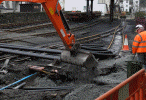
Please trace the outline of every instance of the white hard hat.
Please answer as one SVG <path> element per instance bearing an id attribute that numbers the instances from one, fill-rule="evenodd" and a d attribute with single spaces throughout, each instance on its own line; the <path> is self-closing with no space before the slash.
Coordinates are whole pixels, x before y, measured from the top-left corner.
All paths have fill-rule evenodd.
<path id="1" fill-rule="evenodd" d="M 136 24 L 136 29 L 140 29 L 144 30 L 144 29 L 143 25 L 139 24 L 137 26 Z"/>

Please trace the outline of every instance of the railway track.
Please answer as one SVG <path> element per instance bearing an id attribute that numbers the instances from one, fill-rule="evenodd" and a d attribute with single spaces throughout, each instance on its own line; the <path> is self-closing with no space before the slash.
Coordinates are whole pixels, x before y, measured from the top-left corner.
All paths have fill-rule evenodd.
<path id="1" fill-rule="evenodd" d="M 46 37 L 54 36 L 58 35 L 55 29 L 54 30 L 53 26 L 51 30 L 48 30 L 48 32 L 42 33 L 35 33 L 23 34 L 19 34 L 19 36 L 16 36 L 12 37 L 14 36 L 10 37 L 4 37 L 0 39 L 1 41 L 1 43 L 17 41 L 24 41 L 21 39 L 28 39 L 32 38 L 36 36 L 46 36 L 44 37 L 48 36 Z M 24 33 L 24 30 L 27 31 L 27 29 L 30 30 L 38 28 L 38 27 L 41 28 L 44 26 L 47 27 L 48 25 L 51 26 L 53 25 L 50 23 L 45 23 L 47 24 L 32 26 L 27 27 L 29 28 L 25 28 L 21 29 L 23 28 L 6 30 L 10 32 L 8 33 L 3 35 L 11 34 L 11 32 L 17 32 L 21 33 L 23 31 Z M 100 23 L 101 21 L 100 22 L 98 18 L 97 20 L 96 20 L 93 22 L 86 24 L 81 25 L 74 27 L 71 28 L 71 31 L 74 32 L 85 29 L 85 28 L 89 28 Z"/>
<path id="2" fill-rule="evenodd" d="M 121 24 L 116 27 L 112 29 L 105 32 L 104 32 L 97 34 L 96 34 L 89 36 L 77 39 L 77 42 L 81 44 L 82 44 L 81 49 L 88 50 L 92 53 L 97 57 L 108 56 L 116 56 L 119 51 L 121 47 L 120 45 L 120 47 L 114 42 L 117 41 L 115 42 L 119 41 L 122 42 L 122 38 L 121 33 L 122 35 L 123 33 L 123 29 L 124 31 L 125 26 L 121 26 Z M 100 42 L 98 41 L 102 41 L 101 40 L 105 42 Z M 117 49 L 117 51 L 113 51 L 116 49 Z M 116 46 L 116 47 L 114 46 L 115 44 Z M 120 34 L 118 34 L 119 32 Z M 109 41 L 106 41 L 107 40 Z M 89 45 L 86 45 L 87 44 Z"/>
<path id="3" fill-rule="evenodd" d="M 40 21 L 34 21 L 22 23 L 15 23 L 1 24 L 0 27 L 2 29 L 10 29 L 18 27 L 21 27 L 29 25 L 39 24 L 47 22 L 49 22 L 49 20 L 42 20 Z"/>
<path id="4" fill-rule="evenodd" d="M 39 73 L 40 77 L 33 80 L 34 83 L 37 82 L 41 81 L 42 82 L 38 84 L 42 84 L 46 85 L 46 83 L 50 83 L 47 85 L 50 86 L 51 82 L 52 81 L 56 82 L 57 85 L 61 83 L 58 82 L 62 82 L 63 86 L 65 82 L 69 83 L 70 82 L 74 81 L 73 82 L 77 81 L 78 78 L 79 82 L 79 85 L 83 80 L 83 83 L 85 79 L 86 84 L 93 77 L 95 77 L 95 75 L 90 74 L 94 72 L 90 72 L 84 68 L 79 68 L 79 66 L 71 65 L 66 63 L 62 63 L 58 65 L 53 65 L 55 59 L 60 59 L 60 55 L 62 51 L 60 46 L 65 47 L 61 44 L 62 42 L 57 40 L 53 40 L 57 43 L 51 43 L 53 44 L 48 43 L 46 46 L 41 44 L 39 48 L 36 44 L 34 48 L 33 46 L 16 45 L 5 43 L 0 43 L 0 56 L 1 66 L 0 68 L 2 69 L 5 62 L 9 61 L 3 71 L 5 70 L 9 73 L 1 75 L 2 77 L 0 78 L 1 86 L 6 85 L 12 83 L 16 80 L 16 81 L 20 79 L 25 76 L 30 74 L 29 69 L 29 65 L 34 66 L 42 66 L 51 74 L 47 74 L 47 78 L 44 77 L 44 73 Z M 77 29 L 76 31 L 80 34 L 76 34 L 78 38 L 77 37 L 77 42 L 81 42 L 81 49 L 86 50 L 92 52 L 95 56 L 98 59 L 99 55 L 106 56 L 115 56 L 115 55 L 111 50 L 118 35 L 122 36 L 122 34 L 117 34 L 122 31 L 121 27 L 122 28 L 124 29 L 124 27 L 120 26 L 120 25 L 106 32 L 98 33 L 99 34 L 100 34 L 100 38 L 98 38 L 99 35 L 91 34 L 90 35 L 83 38 L 79 37 L 84 33 L 80 33 Z M 113 42 L 107 43 L 103 43 L 103 41 L 107 42 L 111 41 Z M 50 47 L 53 47 L 57 49 L 50 49 Z M 29 82 L 27 85 L 26 83 L 26 87 L 28 86 L 29 88 Z M 16 39 L 21 40 L 20 38 L 14 38 Z M 27 34 L 25 38 L 29 38 L 27 36 Z M 58 71 L 55 74 L 54 71 Z M 30 83 L 32 86 L 34 84 L 32 83 Z M 89 28 L 88 27 L 88 25 L 87 28 L 83 28 L 85 29 Z M 87 33 L 83 32 L 87 35 L 88 31 Z M 23 39 L 25 37 L 20 37 Z M 49 81 L 46 80 L 49 78 Z M 53 38 L 52 36 L 49 38 Z M 86 41 L 87 39 L 88 37 L 88 41 Z M 42 81 L 42 79 L 44 80 L 46 81 Z M 82 29 L 78 29 L 81 30 L 82 32 Z M 92 27 L 93 26 L 89 27 L 92 28 Z M 108 41 L 104 41 L 107 40 L 109 40 Z M 10 43 L 13 41 L 9 42 Z M 82 76 L 77 76 L 80 75 Z M 87 78 L 89 77 L 90 79 Z M 93 80 L 92 83 L 93 85 Z"/>
<path id="5" fill-rule="evenodd" d="M 125 27 L 126 26 L 121 26 L 121 24 L 119 24 L 119 25 L 107 31 L 99 33 L 93 35 L 80 38 L 81 37 L 77 35 L 77 37 L 76 42 L 80 44 L 81 44 L 81 48 L 86 49 L 88 48 L 88 50 L 96 50 L 102 52 L 100 51 L 105 51 L 106 53 L 106 51 L 110 53 L 111 55 L 115 55 L 116 54 L 112 54 L 111 53 L 113 53 L 108 50 L 111 49 L 112 46 L 115 40 L 116 36 L 116 35 L 120 35 L 117 33 L 119 32 L 123 33 L 123 31 Z M 58 43 L 55 43 L 53 46 L 54 48 L 60 46 L 62 47 L 62 44 Z M 108 42 L 104 43 L 106 42 L 100 42 L 101 40 L 105 41 L 107 38 Z M 87 32 L 81 33 L 84 34 L 89 34 L 88 30 Z M 52 47 L 51 45 L 50 48 Z"/>
<path id="6" fill-rule="evenodd" d="M 44 23 L 36 25 L 28 26 L 15 28 L 13 29 L 7 29 L 4 31 L 9 32 L 14 32 L 18 33 L 27 32 L 38 29 L 49 27 L 53 27 L 52 23 L 50 22 L 46 23 Z M 99 19 L 97 19 L 97 20 L 91 23 L 86 24 L 78 26 L 79 27 L 71 28 L 72 31 L 77 31 L 75 30 L 79 31 L 77 30 L 82 29 L 89 27 L 90 26 L 90 27 L 97 24 L 96 22 L 99 22 Z M 67 22 L 69 22 L 68 20 Z M 90 24 L 91 25 L 89 25 L 89 24 Z"/>
<path id="7" fill-rule="evenodd" d="M 113 56 L 117 55 L 111 50 L 111 48 L 114 42 L 116 36 L 118 32 L 122 32 L 125 26 L 121 26 L 121 24 L 116 27 L 105 32 L 100 33 L 85 37 L 76 39 L 78 40 L 76 41 L 81 44 L 81 49 L 86 50 L 84 51 L 89 51 L 94 54 L 98 59 L 99 55 L 109 56 Z M 57 50 L 61 48 L 62 46 L 64 50 L 64 46 L 61 44 L 57 42 L 55 45 L 52 44 L 47 47 L 51 48 L 53 47 L 58 49 L 52 49 L 40 48 L 36 48 L 29 46 L 16 45 L 12 45 L 4 43 L 0 43 L 0 52 L 3 52 L 12 54 L 21 55 L 29 57 L 35 57 L 47 59 L 53 60 L 56 59 L 60 59 L 59 57 L 62 51 L 63 50 Z M 86 25 L 84 25 L 85 27 L 82 26 L 78 27 L 79 30 L 76 29 L 78 28 L 73 28 L 72 32 L 73 31 L 77 31 L 87 28 L 91 27 L 97 24 L 97 21 L 96 24 L 94 22 L 91 26 L 91 23 L 90 26 Z M 98 40 L 104 39 L 106 40 L 107 38 L 111 40 L 110 41 L 109 43 L 100 43 L 102 42 Z M 12 58 L 17 58 L 14 56 L 10 56 L 10 60 Z M 24 38 L 28 38 L 28 36 L 28 35 L 22 37 Z M 19 40 L 18 37 L 15 37 L 17 41 Z M 13 38 L 13 40 L 8 41 L 11 42 L 15 39 Z M 29 37 L 29 38 L 33 38 L 31 37 Z M 8 57 L 5 58 L 8 59 Z"/>

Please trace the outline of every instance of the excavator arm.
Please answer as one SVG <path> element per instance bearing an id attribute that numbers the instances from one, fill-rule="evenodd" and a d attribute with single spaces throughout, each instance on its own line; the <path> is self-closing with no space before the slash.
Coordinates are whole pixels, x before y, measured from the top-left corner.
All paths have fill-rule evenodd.
<path id="1" fill-rule="evenodd" d="M 61 7 L 58 0 L 48 0 L 47 2 L 43 3 L 42 4 L 47 14 L 54 26 L 59 35 L 67 49 L 71 50 L 71 49 L 73 45 L 74 43 L 75 45 L 75 40 L 74 35 L 70 33 L 69 28 L 67 25 L 65 20 L 61 11 Z M 64 25 L 66 25 L 68 32 L 67 34 L 67 31 L 65 29 Z M 64 22 L 65 24 L 62 23 Z"/>
<path id="2" fill-rule="evenodd" d="M 68 25 L 65 19 L 61 10 L 61 7 L 59 3 L 59 0 L 0 0 L 0 4 L 1 3 L 4 1 L 22 1 L 26 2 L 41 3 L 46 12 L 46 13 L 53 24 L 56 30 L 63 42 L 66 48 L 66 50 L 64 50 L 61 54 L 61 61 L 78 65 L 80 65 L 91 68 L 96 67 L 97 63 L 96 59 L 94 57 L 90 52 L 86 52 L 82 51 L 78 48 L 81 46 L 75 43 L 75 39 L 74 34 L 71 34 L 69 30 L 70 30 Z"/>
<path id="3" fill-rule="evenodd" d="M 41 3 L 46 12 L 46 13 L 53 24 L 55 29 L 56 29 L 56 30 L 58 34 L 62 40 L 66 48 L 66 49 L 71 50 L 72 47 L 75 42 L 74 34 L 71 34 L 69 30 L 69 28 L 66 22 L 63 17 L 63 15 L 61 11 L 61 7 L 59 3 L 59 0 L 1 0 L 0 3 L 2 3 L 4 1 L 21 1 L 28 2 Z M 67 28 L 67 31 L 66 30 L 65 28 Z M 66 27 L 64 26 L 65 24 L 66 26 Z M 68 31 L 68 34 L 67 32 Z"/>

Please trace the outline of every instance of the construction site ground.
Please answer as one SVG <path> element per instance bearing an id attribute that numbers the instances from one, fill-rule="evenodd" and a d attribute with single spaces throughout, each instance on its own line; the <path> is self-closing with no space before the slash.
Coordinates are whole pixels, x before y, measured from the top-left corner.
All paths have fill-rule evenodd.
<path id="1" fill-rule="evenodd" d="M 89 72 L 84 68 L 80 68 L 80 66 L 69 64 L 64 66 L 66 67 L 62 70 L 65 70 L 69 72 L 72 72 L 67 78 L 63 76 L 60 76 L 53 78 L 48 75 L 42 73 L 35 76 L 28 80 L 27 79 L 26 86 L 23 86 L 28 88 L 30 88 L 28 87 L 35 88 L 44 87 L 42 88 L 51 87 L 68 87 L 68 89 L 55 91 L 52 90 L 48 91 L 36 91 L 32 90 L 32 91 L 28 90 L 16 89 L 7 89 L 0 91 L 0 100 L 93 100 L 100 96 L 120 83 L 127 79 L 127 61 L 131 61 L 136 60 L 136 56 L 134 59 L 131 50 L 133 39 L 136 34 L 134 31 L 135 25 L 135 21 L 130 19 L 126 20 L 127 25 L 125 31 L 124 29 L 124 34 L 127 34 L 128 38 L 128 42 L 129 50 L 127 51 L 123 51 L 121 50 L 117 56 L 113 58 L 108 58 L 103 60 L 99 60 L 97 67 L 98 71 L 96 72 L 96 76 Z M 16 65 L 11 63 L 11 65 L 9 65 L 9 71 L 6 75 L 0 74 L 0 88 L 1 88 L 18 80 L 26 76 L 31 74 L 30 70 L 28 69 L 28 65 L 39 65 L 41 66 L 46 64 L 53 63 L 49 60 L 45 59 L 35 59 L 35 58 L 24 62 L 18 63 Z M 2 67 L 3 63 L 2 61 L 1 65 Z"/>

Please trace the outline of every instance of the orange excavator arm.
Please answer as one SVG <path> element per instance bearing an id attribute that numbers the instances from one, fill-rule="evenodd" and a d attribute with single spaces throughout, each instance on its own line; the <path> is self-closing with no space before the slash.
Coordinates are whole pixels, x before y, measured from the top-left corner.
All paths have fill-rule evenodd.
<path id="1" fill-rule="evenodd" d="M 66 49 L 71 50 L 71 49 L 73 45 L 74 43 L 75 45 L 75 40 L 74 35 L 70 33 L 69 28 L 65 19 L 61 10 L 61 7 L 59 3 L 59 0 L 0 0 L 0 4 L 1 3 L 4 1 L 19 1 L 30 2 L 37 3 L 41 3 L 46 12 L 46 13 L 51 21 L 53 23 L 54 27 L 62 40 L 66 48 Z M 66 28 L 68 29 L 66 31 L 65 27 Z M 65 26 L 66 24 L 66 27 Z"/>
<path id="2" fill-rule="evenodd" d="M 97 61 L 93 55 L 89 52 L 81 51 L 80 49 L 80 45 L 77 43 L 75 43 L 75 39 L 74 34 L 71 34 L 69 30 L 70 30 L 68 25 L 65 19 L 61 10 L 61 7 L 59 3 L 59 0 L 0 0 L 0 4 L 1 3 L 4 1 L 22 1 L 26 2 L 41 3 L 46 12 L 46 13 L 53 24 L 56 30 L 63 42 L 67 50 L 63 50 L 61 54 L 60 60 L 64 62 L 71 63 L 73 64 L 85 66 L 86 68 L 90 68 L 91 69 L 97 65 Z"/>

